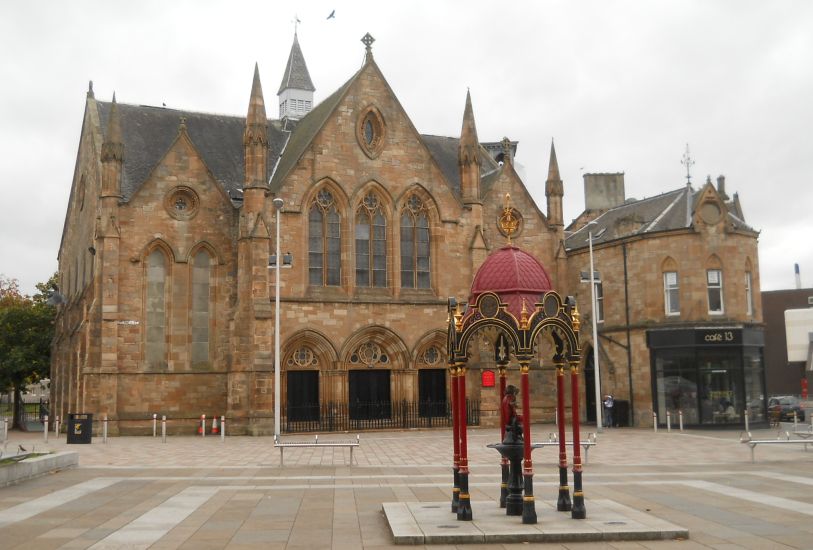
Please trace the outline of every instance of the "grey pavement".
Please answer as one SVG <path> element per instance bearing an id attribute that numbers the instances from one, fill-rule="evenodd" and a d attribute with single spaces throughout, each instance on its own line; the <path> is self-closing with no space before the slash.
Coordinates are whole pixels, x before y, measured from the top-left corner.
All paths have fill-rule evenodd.
<path id="1" fill-rule="evenodd" d="M 432 430 L 363 433 L 351 467 L 347 448 L 287 449 L 283 468 L 271 438 L 170 436 L 165 444 L 153 437 L 111 437 L 105 445 L 96 437 L 91 445 L 66 445 L 63 435 L 44 444 L 41 434 L 11 432 L 7 450 L 21 444 L 29 449 L 80 452 L 79 467 L 0 489 L 0 549 L 13 548 L 290 548 L 393 548 L 394 542 L 382 510 L 383 503 L 451 502 L 451 430 Z M 431 545 L 426 548 L 679 549 L 758 549 L 813 548 L 813 453 L 791 445 L 759 446 L 752 465 L 748 446 L 738 443 L 739 431 L 654 432 L 641 429 L 612 429 L 600 434 L 583 473 L 587 513 L 591 514 L 591 502 L 610 501 L 689 529 L 687 540 L 588 543 Z M 470 483 L 475 518 L 489 513 L 499 497 L 499 456 L 485 445 L 498 440 L 496 429 L 474 429 L 469 431 Z M 535 491 L 539 504 L 555 501 L 558 484 L 555 447 L 534 451 Z M 533 426 L 533 435 L 544 440 L 554 426 Z M 753 431 L 754 438 L 775 438 L 776 430 Z M 347 439 L 347 434 L 320 434 L 320 440 Z"/>

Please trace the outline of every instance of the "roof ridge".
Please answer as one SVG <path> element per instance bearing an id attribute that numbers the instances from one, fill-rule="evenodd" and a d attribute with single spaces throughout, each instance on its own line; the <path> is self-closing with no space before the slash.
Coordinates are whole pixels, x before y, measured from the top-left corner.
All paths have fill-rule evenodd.
<path id="1" fill-rule="evenodd" d="M 245 120 L 247 116 L 243 115 L 231 114 L 219 112 L 190 110 L 186 109 L 180 109 L 169 107 L 144 104 L 124 103 L 117 101 L 117 106 L 122 107 L 152 109 L 164 112 L 173 112 L 186 114 L 224 117 Z M 99 103 L 105 105 L 111 105 L 112 101 L 95 100 Z M 276 118 L 267 118 L 268 121 L 279 121 L 282 119 Z"/>

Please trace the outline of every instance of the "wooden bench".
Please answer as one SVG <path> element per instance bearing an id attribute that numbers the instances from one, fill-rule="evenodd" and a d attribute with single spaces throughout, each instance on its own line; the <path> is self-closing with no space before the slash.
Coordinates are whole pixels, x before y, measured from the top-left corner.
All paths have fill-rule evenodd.
<path id="1" fill-rule="evenodd" d="M 787 444 L 800 444 L 804 445 L 804 450 L 807 451 L 807 445 L 813 444 L 813 441 L 808 440 L 807 438 L 799 439 L 790 439 L 790 432 L 784 432 L 784 435 L 780 430 L 780 434 L 777 439 L 757 440 L 753 439 L 750 432 L 741 433 L 740 438 L 740 442 L 749 445 L 751 452 L 752 463 L 755 461 L 754 456 L 754 450 L 757 445 L 762 444 L 778 444 L 782 445 Z"/>
<path id="2" fill-rule="evenodd" d="M 303 448 L 346 447 L 350 449 L 350 465 L 353 466 L 353 448 L 360 446 L 360 435 L 357 435 L 355 440 L 332 440 L 319 442 L 318 435 L 315 436 L 313 441 L 283 441 L 274 435 L 274 447 L 280 449 L 280 467 L 284 466 L 284 449 L 289 448 Z"/>
<path id="3" fill-rule="evenodd" d="M 595 446 L 597 443 L 596 434 L 591 432 L 585 440 L 580 441 L 580 445 L 584 451 L 584 464 L 586 465 L 588 461 L 588 456 L 589 448 Z M 550 433 L 547 441 L 532 443 L 531 448 L 533 449 L 554 446 L 558 447 L 559 445 L 558 434 L 554 433 Z M 573 443 L 567 441 L 564 445 L 572 447 Z"/>

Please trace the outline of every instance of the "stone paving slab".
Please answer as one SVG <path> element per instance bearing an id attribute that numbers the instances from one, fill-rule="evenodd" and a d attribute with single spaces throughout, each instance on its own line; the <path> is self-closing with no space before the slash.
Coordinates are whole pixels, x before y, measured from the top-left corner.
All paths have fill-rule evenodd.
<path id="1" fill-rule="evenodd" d="M 442 544 L 524 543 L 581 542 L 599 542 L 688 539 L 689 530 L 651 515 L 607 499 L 596 499 L 589 502 L 588 518 L 581 520 L 573 520 L 568 513 L 557 512 L 553 504 L 537 502 L 538 523 L 534 525 L 524 525 L 519 517 L 507 517 L 494 501 L 472 501 L 474 521 L 457 521 L 455 514 L 451 512 L 449 502 L 384 502 L 382 506 L 395 543 L 405 545 Z"/>

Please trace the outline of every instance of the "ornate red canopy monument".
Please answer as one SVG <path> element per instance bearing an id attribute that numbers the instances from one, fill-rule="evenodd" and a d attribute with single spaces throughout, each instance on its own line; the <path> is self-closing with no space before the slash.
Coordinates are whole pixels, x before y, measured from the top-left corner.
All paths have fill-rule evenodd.
<path id="1" fill-rule="evenodd" d="M 468 477 L 465 377 L 469 353 L 468 348 L 476 335 L 497 333 L 494 347 L 499 376 L 502 444 L 493 445 L 503 455 L 500 505 L 507 508 L 507 515 L 522 515 L 522 521 L 529 524 L 537 522 L 533 490 L 533 478 L 529 376 L 530 363 L 538 354 L 539 338 L 549 338 L 554 351 L 550 360 L 556 368 L 559 445 L 559 485 L 557 507 L 558 511 L 570 511 L 574 519 L 584 519 L 586 515 L 582 485 L 582 465 L 580 447 L 579 416 L 578 368 L 580 361 L 579 316 L 574 297 L 563 298 L 553 290 L 548 274 L 538 260 L 510 243 L 511 234 L 517 229 L 506 194 L 506 205 L 499 224 L 508 238 L 508 244 L 490 255 L 475 275 L 467 304 L 450 297 L 448 305 L 449 319 L 447 338 L 448 362 L 452 380 L 451 388 L 453 415 L 454 463 L 454 482 L 452 508 L 459 520 L 472 520 Z M 565 421 L 564 370 L 569 363 L 571 378 L 571 402 L 573 442 L 573 498 L 572 503 L 568 485 Z M 512 386 L 506 393 L 506 373 L 512 357 L 520 369 L 522 418 L 513 415 Z M 509 467 L 510 456 L 515 460 L 514 468 Z M 520 488 L 519 477 L 520 457 L 522 482 Z M 508 482 L 512 474 L 516 484 Z"/>

